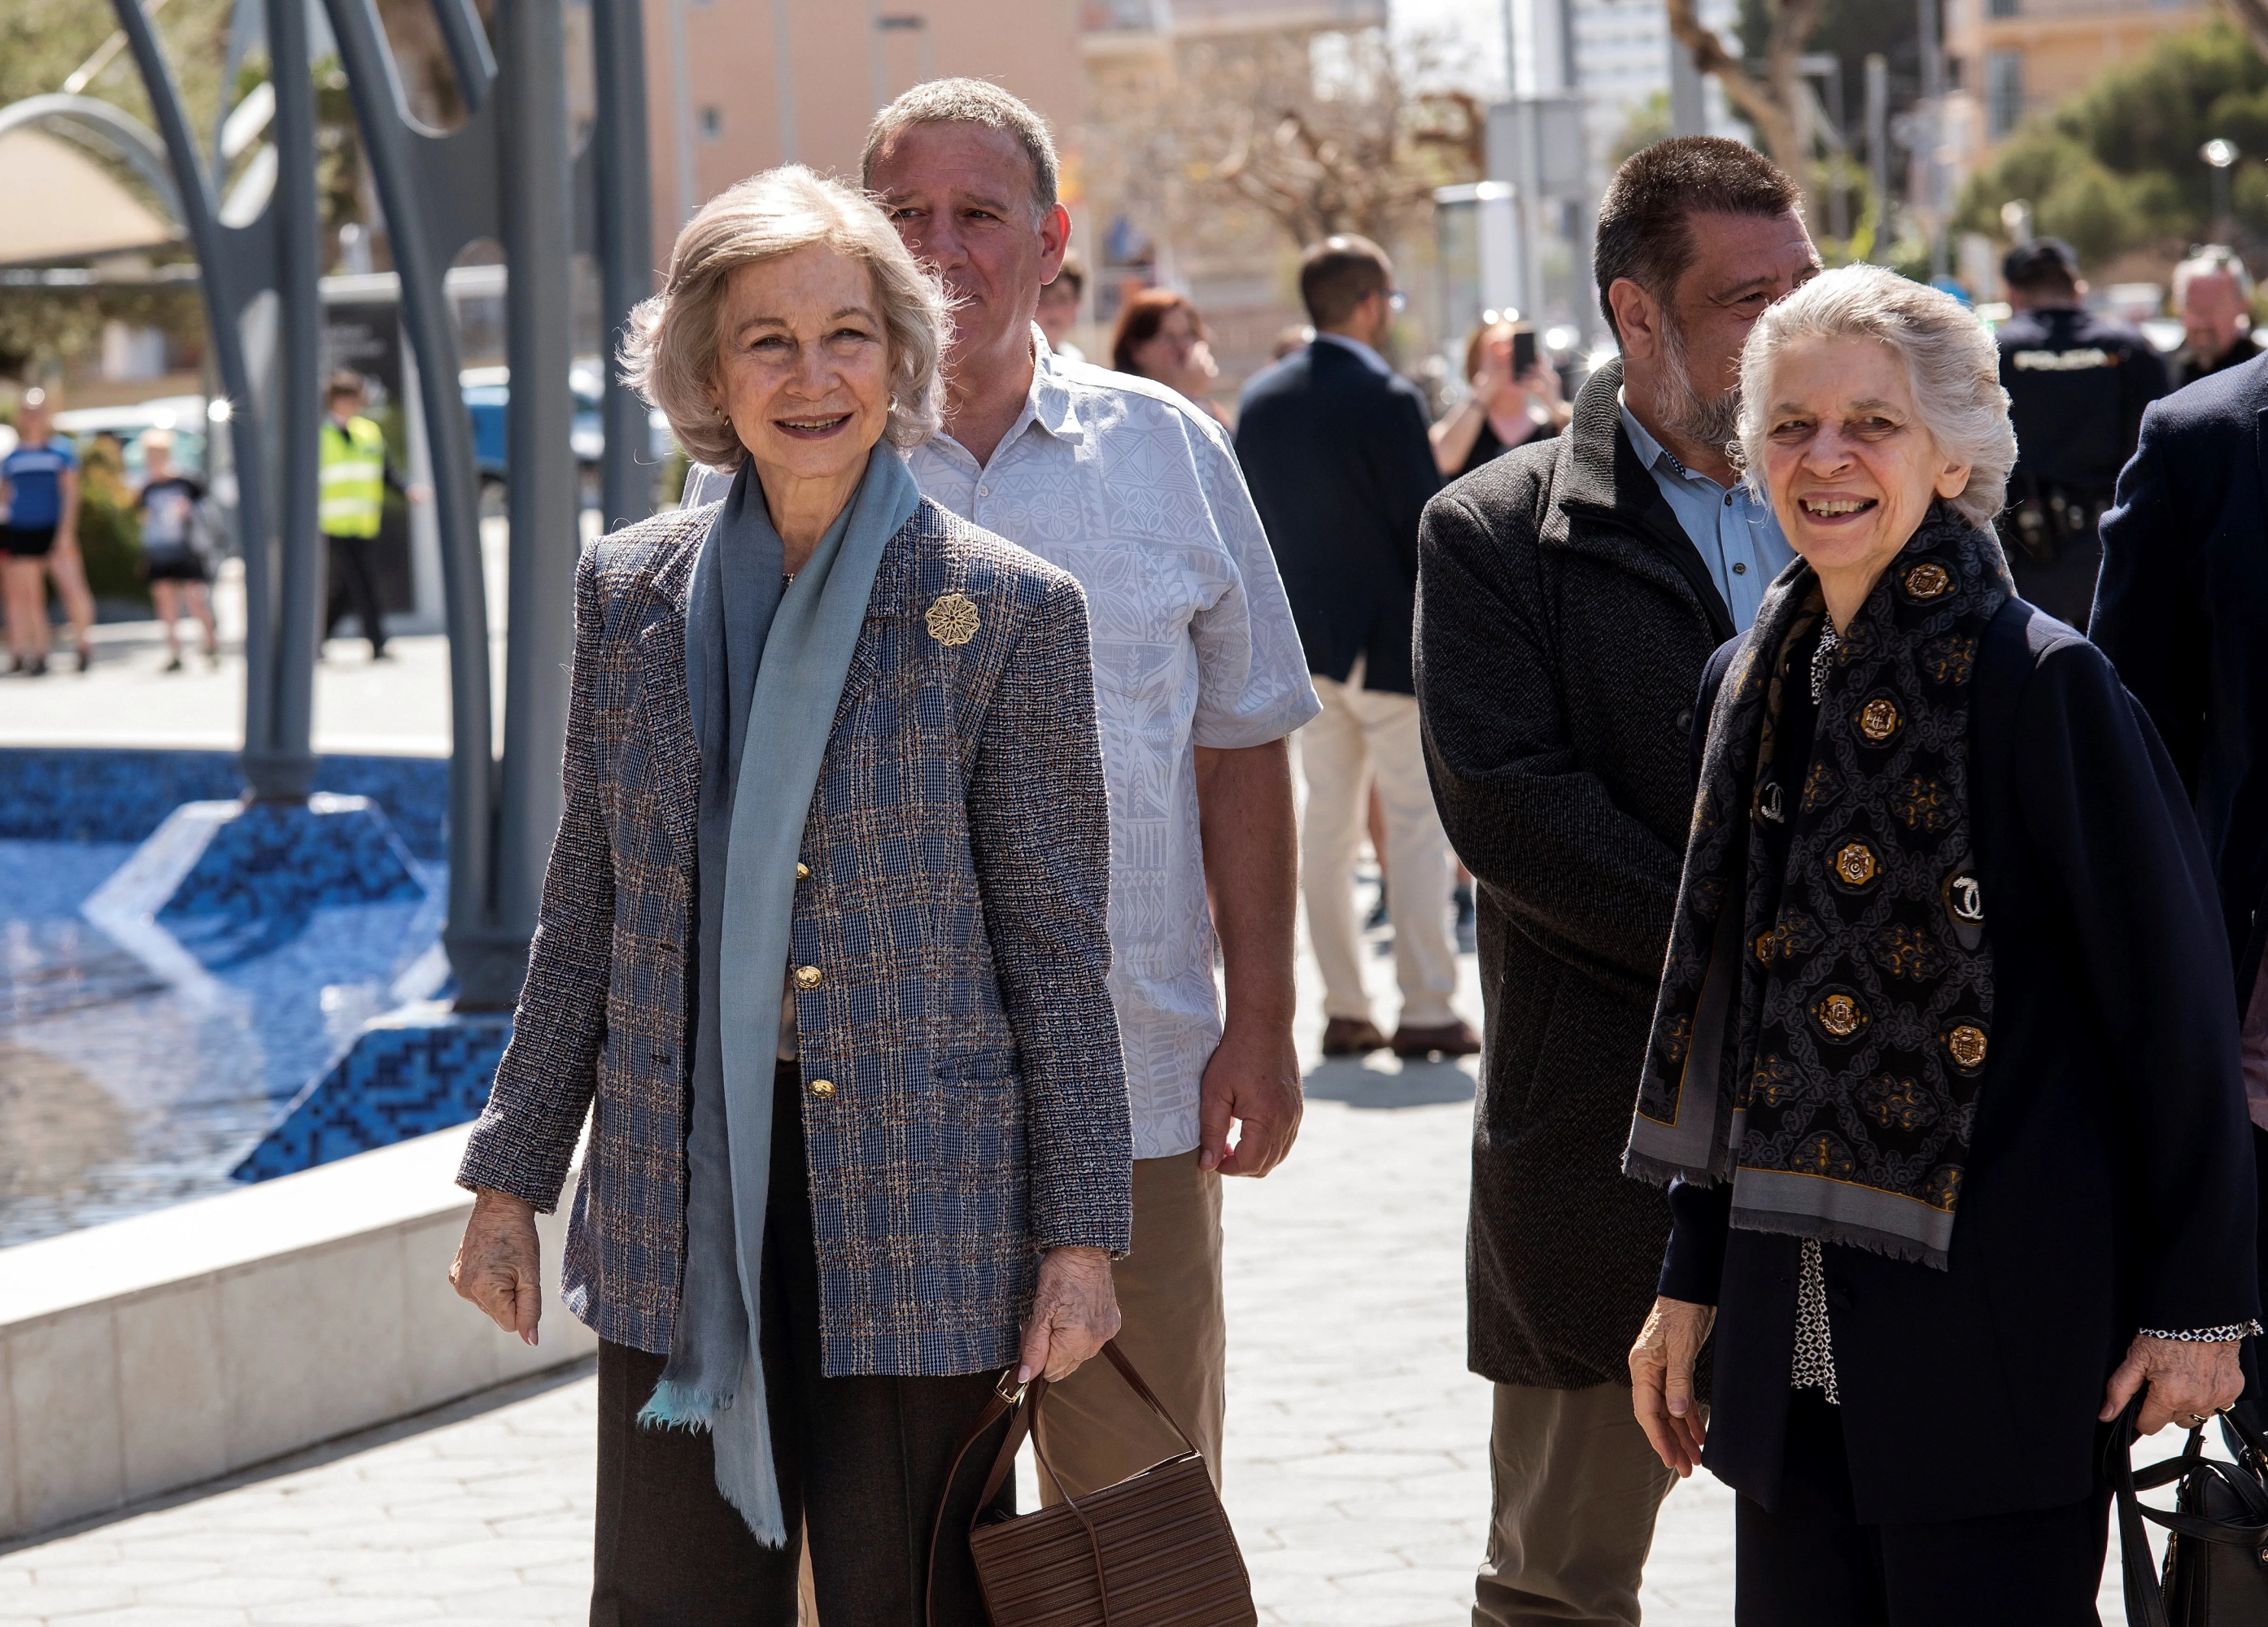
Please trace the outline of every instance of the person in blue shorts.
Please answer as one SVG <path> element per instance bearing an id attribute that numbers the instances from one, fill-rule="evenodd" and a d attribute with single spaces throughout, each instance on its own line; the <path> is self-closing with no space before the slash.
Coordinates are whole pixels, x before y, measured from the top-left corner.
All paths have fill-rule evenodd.
<path id="1" fill-rule="evenodd" d="M 53 437 L 50 409 L 43 391 L 33 389 L 23 399 L 17 423 L 18 445 L 0 461 L 0 493 L 7 501 L 7 519 L 0 526 L 0 571 L 4 571 L 7 635 L 12 671 L 36 676 L 45 672 L 49 651 L 44 578 L 52 575 L 70 612 L 79 669 L 85 672 L 92 659 L 88 631 L 94 616 L 76 537 L 79 498 L 78 460 L 70 443 Z"/>

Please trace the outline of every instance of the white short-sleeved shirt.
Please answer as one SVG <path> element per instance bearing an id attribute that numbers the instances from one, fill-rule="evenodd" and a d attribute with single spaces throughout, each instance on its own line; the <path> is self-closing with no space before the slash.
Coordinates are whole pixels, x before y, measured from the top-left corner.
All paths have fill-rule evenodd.
<path id="1" fill-rule="evenodd" d="M 1166 387 L 1052 355 L 1035 329 L 1035 378 L 1024 410 L 985 465 L 942 435 L 914 449 L 908 460 L 924 496 L 1073 574 L 1086 593 L 1112 834 L 1108 931 L 1114 956 L 1109 984 L 1121 1030 L 1136 1159 L 1180 1155 L 1197 1148 L 1200 1079 L 1221 1033 L 1192 747 L 1242 748 L 1282 740 L 1321 710 L 1271 553 L 1230 445 L 1219 427 Z M 686 491 L 688 504 L 723 494 L 704 483 Z"/>

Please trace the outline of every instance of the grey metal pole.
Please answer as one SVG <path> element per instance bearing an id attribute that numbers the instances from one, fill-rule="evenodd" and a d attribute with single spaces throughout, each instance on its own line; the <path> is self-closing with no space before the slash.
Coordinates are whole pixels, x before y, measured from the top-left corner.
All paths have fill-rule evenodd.
<path id="1" fill-rule="evenodd" d="M 459 351 L 443 285 L 446 269 L 466 242 L 495 232 L 497 148 L 487 93 L 463 90 L 475 113 L 446 136 L 432 137 L 413 128 L 372 0 L 326 0 L 387 222 L 400 280 L 402 320 L 418 359 L 419 392 L 429 431 L 450 653 L 449 915 L 443 942 L 461 984 L 482 959 L 490 921 L 497 805 L 487 600 L 478 523 L 471 423 L 458 379 Z M 438 13 L 467 0 L 434 0 Z"/>
<path id="2" fill-rule="evenodd" d="M 1671 124 L 1673 136 L 1698 136 L 1707 134 L 1706 108 L 1704 78 L 1685 46 L 1673 35 L 1669 37 Z"/>
<path id="3" fill-rule="evenodd" d="M 698 202 L 696 180 L 692 107 L 686 30 L 686 10 L 690 0 L 661 0 L 669 9 L 670 39 L 675 167 L 675 194 L 678 204 L 677 223 L 680 227 L 691 217 Z"/>
<path id="4" fill-rule="evenodd" d="M 1891 238 L 1890 212 L 1887 58 L 1876 52 L 1865 58 L 1865 122 L 1870 185 L 1876 211 L 1872 258 L 1881 263 Z"/>
<path id="5" fill-rule="evenodd" d="M 305 0 L 268 0 L 269 47 L 276 101 L 274 139 L 278 159 L 276 248 L 280 328 L 276 388 L 271 399 L 280 458 L 278 475 L 280 570 L 274 676 L 275 710 L 272 735 L 264 746 L 260 767 L 267 797 L 305 798 L 316 766 L 312 747 L 313 670 L 321 630 L 323 571 L 318 482 L 320 389 L 320 236 L 315 182 L 315 134 Z"/>
<path id="6" fill-rule="evenodd" d="M 505 724 L 495 863 L 493 931 L 482 955 L 457 964 L 460 1009 L 502 1009 L 517 998 L 535 923 L 542 878 L 561 814 L 560 764 L 564 743 L 572 631 L 572 581 L 579 548 L 578 483 L 571 450 L 572 212 L 563 0 L 499 0 L 496 10 L 500 70 L 497 95 L 503 242 L 511 276 L 506 319 L 512 398 L 507 445 L 510 534 Z"/>
<path id="7" fill-rule="evenodd" d="M 1918 27 L 1923 93 L 1923 124 L 1926 144 L 1924 166 L 1925 199 L 1929 213 L 1932 276 L 1943 276 L 1949 271 L 1949 252 L 1944 217 L 1942 166 L 1939 151 L 1943 140 L 1942 118 L 1944 84 L 1939 0 L 1918 0 Z"/>
<path id="8" fill-rule="evenodd" d="M 138 0 L 114 0 L 114 9 L 136 63 L 170 159 L 184 219 L 201 269 L 200 280 L 220 379 L 230 406 L 230 445 L 238 482 L 238 526 L 244 557 L 247 604 L 245 746 L 239 766 L 255 799 L 291 795 L 287 776 L 269 774 L 268 747 L 273 730 L 274 585 L 269 453 L 244 349 L 240 321 L 244 306 L 273 279 L 273 225 L 280 201 L 272 199 L 263 215 L 246 228 L 225 227 L 167 62 Z"/>
<path id="9" fill-rule="evenodd" d="M 619 381 L 615 360 L 631 308 L 652 291 L 652 205 L 641 0 L 593 0 L 597 103 L 594 131 L 599 274 L 605 347 L 602 409 L 605 445 L 601 477 L 603 521 L 607 529 L 651 515 L 657 471 L 649 461 L 648 416 L 644 403 Z"/>

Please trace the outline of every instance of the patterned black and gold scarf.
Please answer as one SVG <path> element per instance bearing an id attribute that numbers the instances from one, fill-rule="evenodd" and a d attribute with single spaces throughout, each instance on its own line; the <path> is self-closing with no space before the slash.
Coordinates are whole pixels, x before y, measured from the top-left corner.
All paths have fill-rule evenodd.
<path id="1" fill-rule="evenodd" d="M 1773 585 L 1727 676 L 1712 716 L 1676 913 L 1624 1167 L 1639 1179 L 1733 1182 L 1733 1226 L 1861 1247 L 1944 1270 L 1990 1042 L 1993 968 L 1971 849 L 1968 755 L 1972 681 L 1982 635 L 2014 588 L 1996 540 L 1938 504 L 1889 566 L 1829 655 L 1808 764 L 1775 752 L 1788 685 L 1811 683 L 1810 664 L 1791 665 L 1824 615 L 1816 575 L 1799 565 Z M 1775 879 L 1766 842 L 1750 840 L 1752 821 L 1788 826 L 1785 872 Z"/>

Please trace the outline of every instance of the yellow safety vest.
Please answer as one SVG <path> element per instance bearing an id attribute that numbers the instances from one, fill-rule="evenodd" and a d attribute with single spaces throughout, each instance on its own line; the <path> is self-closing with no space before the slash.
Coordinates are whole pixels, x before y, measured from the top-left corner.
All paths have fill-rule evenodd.
<path id="1" fill-rule="evenodd" d="M 383 512 L 386 445 L 381 429 L 365 416 L 350 417 L 343 429 L 327 416 L 320 432 L 319 524 L 322 534 L 350 538 L 371 538 L 379 534 Z"/>

